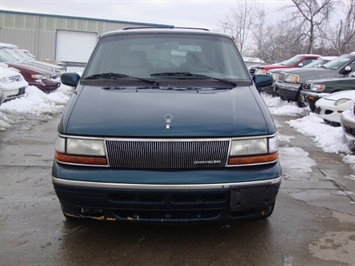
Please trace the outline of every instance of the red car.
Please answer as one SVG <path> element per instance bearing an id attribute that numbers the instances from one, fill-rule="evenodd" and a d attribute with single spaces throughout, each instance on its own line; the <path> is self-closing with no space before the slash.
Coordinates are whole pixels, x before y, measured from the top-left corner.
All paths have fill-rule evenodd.
<path id="1" fill-rule="evenodd" d="M 48 93 L 53 91 L 57 89 L 61 84 L 62 83 L 57 80 L 60 79 L 56 76 L 53 76 L 53 73 L 47 71 L 33 65 L 31 65 L 23 63 L 12 63 L 7 62 L 6 64 L 10 67 L 14 67 L 14 68 L 18 69 L 24 78 L 29 84 L 31 86 L 35 86 L 37 87 L 44 92 Z"/>
<path id="2" fill-rule="evenodd" d="M 262 65 L 254 67 L 254 69 L 253 73 L 258 74 L 266 74 L 267 71 L 273 69 L 282 69 L 289 68 L 302 67 L 312 62 L 318 58 L 322 56 L 319 55 L 311 54 L 300 54 L 280 63 L 267 65 Z"/>
<path id="3" fill-rule="evenodd" d="M 11 67 L 18 69 L 24 78 L 30 85 L 38 87 L 41 90 L 47 93 L 56 90 L 61 84 L 60 79 L 56 73 L 48 71 L 48 70 L 38 66 L 24 62 L 19 62 L 19 60 L 13 56 L 13 54 L 7 50 L 7 45 L 0 45 L 0 62 L 6 64 Z"/>

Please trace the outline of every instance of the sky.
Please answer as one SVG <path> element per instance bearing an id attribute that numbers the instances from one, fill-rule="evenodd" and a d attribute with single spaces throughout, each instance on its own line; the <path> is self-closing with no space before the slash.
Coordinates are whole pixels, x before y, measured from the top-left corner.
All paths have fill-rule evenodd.
<path id="1" fill-rule="evenodd" d="M 0 9 L 5 10 L 28 12 L 59 15 L 73 16 L 125 21 L 164 24 L 185 27 L 198 27 L 207 28 L 211 30 L 218 30 L 220 22 L 229 14 L 232 7 L 235 7 L 238 0 L 221 1 L 201 0 L 178 0 L 174 1 L 170 0 L 104 0 L 102 1 L 92 0 L 0 0 Z M 282 18 L 282 13 L 279 9 L 291 1 L 289 0 L 247 0 L 254 3 L 259 7 L 263 6 L 266 11 L 269 19 Z"/>

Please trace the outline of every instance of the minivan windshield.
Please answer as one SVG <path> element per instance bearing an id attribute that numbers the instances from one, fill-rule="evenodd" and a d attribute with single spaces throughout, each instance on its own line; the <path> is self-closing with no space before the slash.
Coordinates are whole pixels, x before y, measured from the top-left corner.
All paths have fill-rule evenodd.
<path id="1" fill-rule="evenodd" d="M 121 74 L 121 77 L 132 77 L 144 79 L 195 79 L 205 77 L 211 77 L 216 79 L 235 80 L 250 80 L 249 74 L 232 40 L 222 36 L 195 34 L 171 33 L 155 33 L 141 34 L 118 34 L 101 38 L 91 57 L 83 74 L 83 79 L 97 75 L 110 73 L 111 74 Z"/>

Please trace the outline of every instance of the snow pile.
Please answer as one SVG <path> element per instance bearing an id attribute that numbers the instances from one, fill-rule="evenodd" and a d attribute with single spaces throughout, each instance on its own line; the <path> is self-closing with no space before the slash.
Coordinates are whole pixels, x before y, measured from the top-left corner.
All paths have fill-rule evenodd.
<path id="1" fill-rule="evenodd" d="M 330 153 L 344 153 L 347 155 L 343 156 L 343 162 L 350 164 L 355 171 L 355 155 L 351 155 L 348 143 L 341 127 L 335 127 L 325 124 L 323 120 L 313 113 L 309 112 L 308 108 L 300 108 L 293 102 L 289 103 L 280 99 L 279 97 L 274 97 L 263 92 L 262 96 L 270 111 L 273 115 L 286 116 L 302 116 L 304 117 L 288 121 L 289 125 L 301 133 L 312 138 L 315 143 L 324 151 Z M 290 139 L 287 139 L 283 136 L 279 136 L 279 140 L 290 142 Z"/>
<path id="2" fill-rule="evenodd" d="M 0 130 L 5 130 L 13 124 L 15 124 L 22 120 L 28 120 L 24 116 L 35 117 L 52 117 L 57 114 L 61 113 L 64 107 L 68 101 L 73 91 L 73 88 L 63 85 L 62 85 L 56 91 L 49 94 L 43 92 L 34 86 L 30 86 L 26 88 L 26 92 L 24 96 L 4 103 L 0 107 Z"/>
<path id="3" fill-rule="evenodd" d="M 278 97 L 274 97 L 265 93 L 261 94 L 265 102 L 269 108 L 271 114 L 275 115 L 286 116 L 301 116 L 306 115 L 309 113 L 307 109 L 303 108 L 299 108 L 296 103 L 292 102 L 287 102 L 282 100 Z"/>
<path id="4" fill-rule="evenodd" d="M 305 135 L 313 138 L 315 143 L 320 147 L 326 152 L 331 153 L 351 153 L 341 127 L 334 127 L 324 124 L 323 120 L 313 113 L 312 113 L 307 116 L 296 120 L 292 120 L 287 123 L 298 131 Z"/>

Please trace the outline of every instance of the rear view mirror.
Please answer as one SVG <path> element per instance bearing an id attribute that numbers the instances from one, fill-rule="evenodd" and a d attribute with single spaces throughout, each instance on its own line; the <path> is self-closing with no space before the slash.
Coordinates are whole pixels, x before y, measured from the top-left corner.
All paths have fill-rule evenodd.
<path id="1" fill-rule="evenodd" d="M 253 77 L 255 84 L 256 88 L 258 88 L 267 87 L 272 85 L 274 81 L 272 76 L 268 74 L 257 74 Z"/>
<path id="2" fill-rule="evenodd" d="M 78 84 L 80 79 L 80 75 L 76 73 L 72 72 L 73 73 L 63 73 L 61 76 L 61 82 L 65 85 L 72 87 L 76 87 Z"/>

